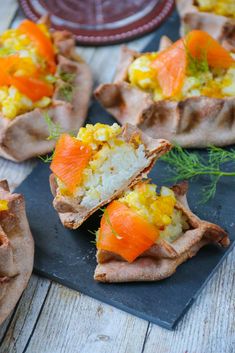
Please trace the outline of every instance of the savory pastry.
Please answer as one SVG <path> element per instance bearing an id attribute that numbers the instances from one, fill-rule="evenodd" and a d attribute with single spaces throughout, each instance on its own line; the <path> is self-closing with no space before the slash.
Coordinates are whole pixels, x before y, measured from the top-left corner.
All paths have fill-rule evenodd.
<path id="1" fill-rule="evenodd" d="M 141 54 L 123 47 L 121 58 L 117 71 L 114 83 L 101 85 L 95 90 L 95 95 L 99 102 L 122 124 L 127 122 L 135 125 L 153 138 L 165 138 L 184 147 L 203 147 L 213 144 L 219 146 L 229 145 L 235 142 L 235 64 L 234 55 L 225 49 L 207 33 L 199 30 L 194 30 L 185 37 L 172 44 L 168 38 L 163 37 L 161 43 L 161 51 Z"/>
<path id="2" fill-rule="evenodd" d="M 235 51 L 235 0 L 176 0 L 176 3 L 181 20 L 181 34 L 184 35 L 189 31 L 193 29 L 199 29 L 203 30 L 207 32 L 217 40 L 226 48 L 231 51 Z"/>
<path id="3" fill-rule="evenodd" d="M 106 282 L 155 281 L 171 276 L 179 265 L 196 254 L 200 248 L 210 243 L 225 247 L 229 245 L 229 238 L 225 231 L 217 225 L 201 220 L 189 210 L 186 198 L 187 184 L 183 183 L 175 186 L 171 189 L 162 186 L 159 195 L 156 191 L 156 186 L 148 181 L 142 181 L 122 194 L 120 198 L 111 202 L 104 211 L 99 228 L 96 235 L 98 265 L 95 271 L 94 277 L 97 281 Z"/>
<path id="4" fill-rule="evenodd" d="M 120 195 L 127 188 L 137 182 L 148 173 L 157 158 L 169 150 L 171 146 L 169 142 L 161 139 L 157 140 L 150 138 L 134 127 L 128 124 L 122 128 L 116 123 L 111 126 L 98 123 L 94 125 L 88 124 L 80 129 L 76 138 L 64 133 L 57 142 L 51 165 L 51 169 L 53 173 L 50 179 L 52 193 L 55 197 L 53 204 L 58 213 L 62 222 L 66 227 L 76 229 L 93 213 L 98 209 Z"/>
<path id="5" fill-rule="evenodd" d="M 0 37 L 0 156 L 15 161 L 22 161 L 31 157 L 40 155 L 50 152 L 54 147 L 55 143 L 54 139 L 48 139 L 49 134 L 47 118 L 54 123 L 54 129 L 60 127 L 61 131 L 77 131 L 85 120 L 92 88 L 92 79 L 89 67 L 75 52 L 75 41 L 71 34 L 65 31 L 50 32 L 46 21 L 37 24 L 25 19 L 18 28 L 5 31 Z"/>
<path id="6" fill-rule="evenodd" d="M 7 181 L 0 181 L 0 325 L 14 308 L 16 304 L 27 284 L 33 268 L 34 249 L 34 245 L 28 222 L 26 217 L 24 199 L 22 195 L 10 193 Z"/>

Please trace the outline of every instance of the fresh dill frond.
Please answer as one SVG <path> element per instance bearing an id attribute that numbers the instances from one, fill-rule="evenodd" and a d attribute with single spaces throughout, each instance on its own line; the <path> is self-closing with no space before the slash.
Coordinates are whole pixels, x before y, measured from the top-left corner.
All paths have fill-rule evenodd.
<path id="1" fill-rule="evenodd" d="M 121 238 L 122 240 L 122 236 L 119 235 L 115 230 L 112 225 L 107 209 L 105 209 L 104 214 L 106 220 L 111 229 L 112 233 L 114 234 L 116 238 L 120 240 Z"/>
<path id="2" fill-rule="evenodd" d="M 121 236 L 117 233 L 113 227 L 108 213 L 107 208 L 99 208 L 99 211 L 100 209 L 103 213 L 103 215 L 104 215 L 107 222 L 110 227 L 112 232 L 115 236 L 116 238 L 120 240 L 121 238 L 122 240 L 122 236 Z"/>
<path id="3" fill-rule="evenodd" d="M 71 84 L 75 82 L 74 81 L 76 77 L 76 73 L 61 71 L 59 72 L 59 76 L 63 81 Z"/>
<path id="4" fill-rule="evenodd" d="M 95 236 L 95 239 L 90 241 L 90 243 L 94 244 L 95 245 L 96 245 L 98 238 L 98 231 L 93 231 L 88 229 L 88 232 L 94 236 Z"/>
<path id="5" fill-rule="evenodd" d="M 177 182 L 181 180 L 187 180 L 199 176 L 203 175 L 209 177 L 210 181 L 204 190 L 202 197 L 202 202 L 207 202 L 211 198 L 213 198 L 216 192 L 217 184 L 221 177 L 235 177 L 235 150 L 230 150 L 228 151 L 218 147 L 214 146 L 208 146 L 208 158 L 202 157 L 198 153 L 194 152 L 189 152 L 181 147 L 176 145 L 172 150 L 165 155 L 160 159 L 169 164 L 174 175 L 168 179 L 172 182 Z M 234 170 L 229 172 L 224 169 L 226 163 L 233 162 L 234 164 Z"/>
<path id="6" fill-rule="evenodd" d="M 205 49 L 201 49 L 200 52 L 199 59 L 198 57 L 194 57 L 190 52 L 187 45 L 187 42 L 184 42 L 184 45 L 187 58 L 187 69 L 189 73 L 189 75 L 196 76 L 201 73 L 205 73 L 209 72 L 209 66 L 207 58 L 207 50 Z"/>
<path id="7" fill-rule="evenodd" d="M 49 73 L 46 77 L 46 81 L 49 83 L 53 84 L 56 83 L 57 79 L 54 75 L 50 74 Z"/>
<path id="8" fill-rule="evenodd" d="M 53 122 L 51 117 L 50 117 L 48 113 L 44 114 L 44 119 L 48 127 L 49 135 L 47 138 L 47 140 L 57 140 L 60 136 L 62 132 L 62 128 L 61 128 L 60 124 L 56 123 Z"/>
<path id="9" fill-rule="evenodd" d="M 88 232 L 93 235 L 96 236 L 97 231 L 93 231 L 88 229 Z"/>
<path id="10" fill-rule="evenodd" d="M 45 163 L 51 163 L 53 159 L 54 153 L 54 151 L 51 155 L 41 156 L 39 156 L 39 160 L 40 159 Z"/>
<path id="11" fill-rule="evenodd" d="M 62 99 L 66 101 L 71 102 L 73 97 L 74 87 L 74 82 L 76 77 L 76 73 L 62 71 L 62 69 L 59 73 L 59 77 L 63 82 L 60 87 L 58 92 L 59 96 Z"/>
<path id="12" fill-rule="evenodd" d="M 68 102 L 71 102 L 73 97 L 74 88 L 73 87 L 70 83 L 63 83 L 59 89 L 58 92 L 59 98 Z"/>

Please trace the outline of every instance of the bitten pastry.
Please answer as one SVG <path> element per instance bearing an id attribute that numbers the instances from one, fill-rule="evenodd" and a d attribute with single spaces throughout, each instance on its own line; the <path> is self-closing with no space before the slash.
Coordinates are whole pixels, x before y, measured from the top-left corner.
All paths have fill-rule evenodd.
<path id="1" fill-rule="evenodd" d="M 76 138 L 64 133 L 57 142 L 51 165 L 51 169 L 53 173 L 50 178 L 51 189 L 54 196 L 53 204 L 59 215 L 62 222 L 66 227 L 76 229 L 92 214 L 102 206 L 116 198 L 126 189 L 137 182 L 148 173 L 158 157 L 165 153 L 171 148 L 171 144 L 167 141 L 162 139 L 153 139 L 147 136 L 137 129 L 129 124 L 125 124 L 122 128 L 116 123 L 111 126 L 98 123 L 94 125 L 88 124 L 80 129 Z"/>
<path id="2" fill-rule="evenodd" d="M 117 199 L 111 202 L 104 211 L 99 228 L 96 235 L 98 265 L 95 270 L 94 279 L 103 282 L 157 281 L 171 276 L 176 270 L 179 265 L 196 254 L 200 248 L 210 243 L 225 247 L 229 246 L 229 238 L 225 231 L 218 226 L 200 219 L 189 209 L 186 198 L 187 184 L 183 183 L 175 186 L 171 189 L 162 186 L 160 193 L 156 193 L 156 185 L 143 181 L 128 190 Z"/>
<path id="3" fill-rule="evenodd" d="M 0 181 L 0 325 L 14 308 L 16 304 L 27 284 L 33 269 L 34 249 L 34 244 L 25 212 L 24 196 L 17 194 L 10 194 L 7 181 Z"/>
<path id="4" fill-rule="evenodd" d="M 75 41 L 72 35 L 65 31 L 50 32 L 46 19 L 37 24 L 28 20 L 23 21 L 18 28 L 5 31 L 0 37 L 0 156 L 17 162 L 50 152 L 55 147 L 55 140 L 48 139 L 49 133 L 46 118 L 50 118 L 56 128 L 60 127 L 61 131 L 77 131 L 84 122 L 87 111 L 92 88 L 92 76 L 88 66 L 75 52 Z"/>
<path id="5" fill-rule="evenodd" d="M 118 65 L 114 83 L 100 85 L 95 92 L 96 99 L 122 124 L 127 122 L 133 124 L 153 138 L 164 138 L 177 143 L 184 147 L 197 147 L 202 148 L 211 144 L 219 146 L 229 145 L 235 142 L 235 86 L 234 82 L 235 74 L 235 64 L 234 55 L 225 49 L 207 33 L 199 30 L 194 30 L 185 37 L 172 44 L 168 38 L 163 37 L 161 43 L 161 51 L 141 54 L 130 50 L 126 47 L 122 47 L 121 59 Z"/>
<path id="6" fill-rule="evenodd" d="M 176 0 L 177 7 L 181 20 L 181 35 L 185 34 L 189 31 L 193 29 L 199 29 L 203 30 L 207 32 L 217 40 L 227 49 L 231 51 L 235 51 L 235 4 L 234 0 Z"/>

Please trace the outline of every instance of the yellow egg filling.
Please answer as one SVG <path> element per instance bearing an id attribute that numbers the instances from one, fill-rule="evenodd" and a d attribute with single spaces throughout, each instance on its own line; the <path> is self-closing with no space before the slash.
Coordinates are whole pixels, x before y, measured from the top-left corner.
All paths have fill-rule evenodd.
<path id="1" fill-rule="evenodd" d="M 2 200 L 4 199 L 0 200 L 0 211 L 4 211 L 8 210 L 8 201 L 6 200 Z"/>
<path id="2" fill-rule="evenodd" d="M 153 184 L 143 182 L 138 184 L 131 190 L 127 191 L 119 201 L 125 204 L 138 214 L 144 218 L 150 223 L 157 227 L 160 231 L 160 236 L 166 240 L 170 241 L 174 240 L 180 236 L 184 230 L 189 228 L 186 218 L 181 212 L 175 208 L 176 200 L 174 193 L 172 190 L 166 187 L 162 187 L 159 194 L 156 191 L 157 186 Z"/>
<path id="3" fill-rule="evenodd" d="M 233 0 L 197 0 L 197 4 L 199 8 L 200 11 L 207 12 L 211 12 L 220 15 L 228 17 L 235 18 L 235 1 Z"/>
<path id="4" fill-rule="evenodd" d="M 45 59 L 39 54 L 37 46 L 31 41 L 29 37 L 22 33 L 17 29 L 8 29 L 0 35 L 0 58 L 7 58 L 13 55 L 17 55 L 19 59 L 17 63 L 11 70 L 15 77 L 22 76 L 32 77 L 40 71 L 40 79 L 48 83 L 52 83 L 50 81 L 51 76 L 48 71 Z M 51 104 L 51 98 L 45 96 L 41 99 L 33 102 L 30 98 L 23 94 L 14 86 L 4 86 L 0 86 L 0 112 L 5 118 L 12 119 L 19 115 L 30 111 L 36 108 L 45 108 Z M 38 27 L 50 38 L 49 30 L 45 24 L 38 24 Z"/>
<path id="5" fill-rule="evenodd" d="M 99 123 L 94 125 L 88 124 L 80 129 L 76 138 L 89 145 L 93 151 L 92 157 L 89 162 L 87 167 L 82 171 L 82 180 L 74 192 L 73 196 L 80 200 L 80 204 L 85 207 L 89 208 L 93 207 L 103 200 L 109 198 L 116 191 L 123 186 L 123 184 L 139 171 L 146 168 L 148 164 L 148 160 L 145 153 L 145 147 L 139 135 L 134 137 L 131 142 L 126 142 L 121 134 L 122 129 L 119 125 L 115 123 L 111 126 Z M 60 192 L 64 195 L 69 195 L 63 183 L 58 180 Z"/>
<path id="6" fill-rule="evenodd" d="M 227 70 L 219 70 L 210 68 L 208 72 L 202 72 L 192 76 L 189 71 L 185 77 L 182 89 L 181 94 L 171 98 L 178 101 L 186 98 L 200 96 L 204 96 L 216 98 L 231 97 L 235 97 L 235 65 L 233 65 Z M 158 83 L 156 72 L 151 66 L 151 64 L 157 56 L 157 53 L 152 53 L 150 54 L 144 54 L 133 61 L 128 70 L 128 80 L 131 85 L 151 94 L 155 101 L 162 100 L 164 99 L 161 89 Z M 235 58 L 234 54 L 231 55 Z"/>

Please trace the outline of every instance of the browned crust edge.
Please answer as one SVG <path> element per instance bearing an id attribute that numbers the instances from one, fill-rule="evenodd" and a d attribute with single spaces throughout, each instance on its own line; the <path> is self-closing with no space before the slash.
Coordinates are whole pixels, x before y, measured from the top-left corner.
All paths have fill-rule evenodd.
<path id="1" fill-rule="evenodd" d="M 147 155 L 149 162 L 148 166 L 144 170 L 140 170 L 118 190 L 113 194 L 111 198 L 101 201 L 97 206 L 92 209 L 86 209 L 82 207 L 76 202 L 76 198 L 70 197 L 64 197 L 58 193 L 58 189 L 56 192 L 56 186 L 55 179 L 53 175 L 50 178 L 50 184 L 52 193 L 55 197 L 53 203 L 54 206 L 57 211 L 62 222 L 64 226 L 68 228 L 75 229 L 79 227 L 87 218 L 101 207 L 108 203 L 122 194 L 125 190 L 133 185 L 139 181 L 145 175 L 149 172 L 156 160 L 158 158 L 165 153 L 171 149 L 171 145 L 168 141 L 161 139 L 153 139 L 142 132 L 135 127 L 129 124 L 125 124 L 122 129 L 122 134 L 127 142 L 137 133 L 141 135 L 141 138 L 145 145 L 147 151 Z"/>
<path id="2" fill-rule="evenodd" d="M 58 100 L 55 93 L 53 98 L 54 102 L 50 107 L 41 109 L 37 108 L 27 113 L 18 116 L 12 120 L 5 118 L 0 115 L 0 156 L 15 162 L 20 162 L 33 157 L 48 153 L 54 149 L 55 141 L 51 140 L 47 140 L 49 133 L 44 117 L 47 112 L 55 124 L 60 124 L 62 131 L 77 131 L 83 124 L 86 117 L 92 90 L 93 83 L 92 74 L 89 65 L 82 60 L 80 56 L 75 53 L 75 39 L 69 32 L 63 31 L 55 31 L 52 35 L 59 49 L 59 53 L 57 56 L 59 62 L 58 67 L 65 62 L 71 66 L 75 65 L 78 73 L 75 81 L 79 83 L 76 89 L 77 98 L 71 103 Z M 48 21 L 48 18 L 44 18 L 43 21 Z M 67 45 L 70 49 L 66 51 Z"/>
<path id="3" fill-rule="evenodd" d="M 150 136 L 156 138 L 164 138 L 177 143 L 183 147 L 193 147 L 204 148 L 211 144 L 219 146 L 225 146 L 235 143 L 235 97 L 218 99 L 203 96 L 188 98 L 179 102 L 164 100 L 155 102 L 150 94 L 146 93 L 141 90 L 130 85 L 126 80 L 128 67 L 131 60 L 133 61 L 138 54 L 128 50 L 125 46 L 122 50 L 126 53 L 121 54 L 121 61 L 117 67 L 122 67 L 122 71 L 121 78 L 119 68 L 112 84 L 102 84 L 95 90 L 94 94 L 96 98 L 105 109 L 115 117 L 120 124 L 130 123 L 136 126 Z M 129 54 L 128 60 L 122 58 L 127 56 L 127 51 Z M 167 39 L 165 36 L 164 41 L 164 45 L 166 45 Z"/>
<path id="4" fill-rule="evenodd" d="M 9 210 L 0 212 L 0 325 L 14 308 L 27 284 L 33 269 L 34 249 L 34 244 L 25 212 L 25 205 L 23 196 L 18 194 L 10 194 L 7 180 L 0 181 L 0 198 L 8 200 Z"/>
<path id="5" fill-rule="evenodd" d="M 194 29 L 199 29 L 203 30 L 207 32 L 222 44 L 226 49 L 231 51 L 235 51 L 235 20 L 231 18 L 225 16 L 219 15 L 212 13 L 199 11 L 198 7 L 194 5 L 194 0 L 176 0 L 177 7 L 181 20 L 181 27 L 180 31 L 182 36 L 185 35 L 186 31 Z"/>
<path id="6" fill-rule="evenodd" d="M 227 233 L 219 226 L 202 220 L 192 213 L 188 206 L 186 197 L 187 187 L 187 183 L 182 183 L 172 187 L 175 193 L 178 201 L 176 207 L 182 211 L 186 216 L 190 225 L 190 229 L 186 231 L 180 238 L 171 243 L 161 240 L 144 253 L 136 260 L 132 263 L 126 262 L 119 256 L 107 251 L 97 250 L 97 258 L 98 264 L 95 271 L 94 279 L 101 282 L 119 282 L 142 281 L 157 281 L 171 276 L 176 270 L 179 265 L 196 254 L 202 247 L 208 244 L 216 244 L 223 247 L 227 247 L 230 242 Z"/>

